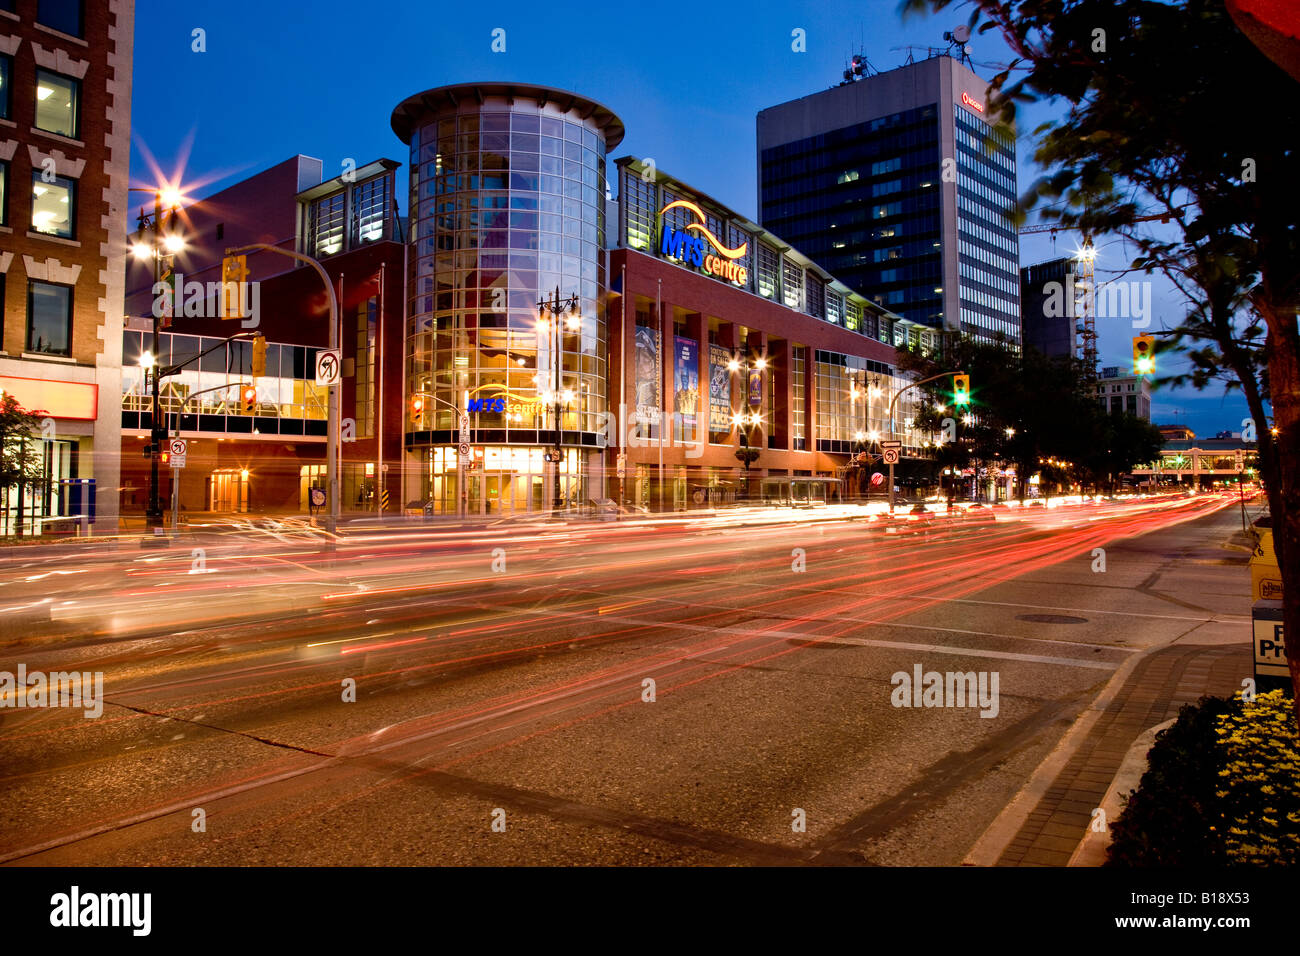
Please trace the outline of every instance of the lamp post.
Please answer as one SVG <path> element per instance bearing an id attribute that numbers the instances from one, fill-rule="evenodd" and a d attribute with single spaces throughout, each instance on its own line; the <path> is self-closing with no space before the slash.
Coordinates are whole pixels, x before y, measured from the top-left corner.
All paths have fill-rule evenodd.
<path id="1" fill-rule="evenodd" d="M 166 427 L 160 420 L 160 395 L 158 365 L 162 309 L 157 298 L 163 272 L 163 259 L 172 257 L 185 246 L 178 232 L 164 230 L 164 208 L 169 215 L 168 222 L 174 222 L 176 209 L 181 205 L 181 194 L 173 187 L 144 188 L 131 186 L 127 192 L 145 192 L 154 194 L 154 210 L 151 218 L 142 208 L 138 217 L 138 227 L 131 250 L 138 260 L 153 260 L 153 293 L 150 363 L 141 362 L 150 379 L 151 402 L 150 459 L 150 485 L 146 521 L 147 527 L 160 527 L 163 519 L 159 487 L 159 459 L 161 443 L 166 436 Z"/>
<path id="2" fill-rule="evenodd" d="M 547 330 L 551 336 L 551 352 L 553 367 L 553 388 L 552 397 L 554 420 L 554 451 L 546 456 L 554 463 L 553 510 L 558 511 L 561 507 L 561 464 L 563 460 L 562 441 L 563 436 L 561 410 L 562 391 L 560 346 L 561 342 L 561 322 L 569 332 L 578 332 L 581 327 L 581 313 L 578 294 L 574 293 L 562 301 L 558 285 L 549 299 L 543 298 L 537 302 L 539 330 Z"/>
<path id="3" fill-rule="evenodd" d="M 763 356 L 757 356 L 751 360 L 732 357 L 728 364 L 729 370 L 734 373 L 743 372 L 744 399 L 741 404 L 742 409 L 747 406 L 761 408 L 761 375 L 767 368 L 767 361 Z M 740 450 L 737 454 L 744 466 L 744 496 L 747 501 L 749 494 L 749 473 L 750 463 L 758 457 L 758 451 L 751 451 L 747 429 L 760 426 L 762 422 L 761 410 L 747 414 L 743 411 L 733 411 L 733 424 L 739 431 Z M 750 403 L 750 382 L 755 372 L 759 373 L 760 387 L 760 399 L 757 407 Z"/>

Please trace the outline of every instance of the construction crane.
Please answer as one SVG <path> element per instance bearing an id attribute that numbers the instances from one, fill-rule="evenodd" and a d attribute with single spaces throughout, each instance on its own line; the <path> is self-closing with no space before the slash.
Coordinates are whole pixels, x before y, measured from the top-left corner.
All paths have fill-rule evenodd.
<path id="1" fill-rule="evenodd" d="M 1024 227 L 1017 231 L 1020 236 L 1050 232 L 1054 245 L 1057 231 L 1079 232 L 1082 236 L 1082 244 L 1075 256 L 1076 266 L 1076 287 L 1082 294 L 1082 312 L 1076 325 L 1076 344 L 1083 363 L 1085 379 L 1091 384 L 1097 380 L 1098 353 L 1094 301 L 1094 267 L 1096 251 L 1091 235 L 1076 227 L 1064 226 L 1056 224 L 1040 224 Z M 1170 213 L 1133 217 L 1132 222 L 1170 222 Z"/>

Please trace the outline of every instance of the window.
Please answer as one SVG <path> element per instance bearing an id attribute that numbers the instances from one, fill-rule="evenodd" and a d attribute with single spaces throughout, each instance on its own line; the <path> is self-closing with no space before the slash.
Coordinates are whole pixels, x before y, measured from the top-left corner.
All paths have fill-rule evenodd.
<path id="1" fill-rule="evenodd" d="M 72 287 L 29 280 L 28 309 L 27 352 L 59 355 L 70 355 L 72 307 Z"/>
<path id="2" fill-rule="evenodd" d="M 33 231 L 69 239 L 75 238 L 76 180 L 55 176 L 51 182 L 44 181 L 42 173 L 33 171 L 31 227 Z"/>
<path id="3" fill-rule="evenodd" d="M 7 55 L 0 55 L 0 118 L 10 118 L 11 110 L 12 57 Z"/>
<path id="4" fill-rule="evenodd" d="M 387 176 L 380 176 L 358 185 L 353 191 L 353 242 L 367 242 L 382 239 L 387 211 Z"/>
<path id="5" fill-rule="evenodd" d="M 79 138 L 79 108 L 80 80 L 38 68 L 36 72 L 37 96 L 35 125 L 39 129 L 73 138 Z"/>
<path id="6" fill-rule="evenodd" d="M 310 246 L 312 255 L 319 257 L 331 255 L 341 251 L 343 244 L 344 206 L 345 197 L 342 192 L 318 200 L 310 206 Z"/>
<path id="7" fill-rule="evenodd" d="M 83 0 L 38 0 L 37 21 L 43 25 L 73 36 L 82 37 L 84 33 L 83 10 Z"/>
<path id="8" fill-rule="evenodd" d="M 6 162 L 0 162 L 0 226 L 8 226 L 8 180 L 9 164 Z"/>

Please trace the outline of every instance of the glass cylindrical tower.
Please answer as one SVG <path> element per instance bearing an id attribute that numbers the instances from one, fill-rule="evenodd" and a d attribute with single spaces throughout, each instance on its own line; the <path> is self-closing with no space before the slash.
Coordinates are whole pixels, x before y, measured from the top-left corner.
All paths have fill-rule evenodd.
<path id="1" fill-rule="evenodd" d="M 410 297 L 406 338 L 406 448 L 409 466 L 420 470 L 419 492 L 431 511 L 456 513 L 459 498 L 473 514 L 511 514 L 602 497 L 587 481 L 599 464 L 607 397 L 604 232 L 606 156 L 624 137 L 623 123 L 608 108 L 572 93 L 546 87 L 501 83 L 476 83 L 435 88 L 407 98 L 392 112 L 392 128 L 410 148 Z M 470 465 L 458 467 L 459 414 L 470 417 Z M 557 299 L 565 308 L 576 295 L 580 317 L 548 315 L 538 304 Z M 558 446 L 560 462 L 546 461 Z"/>

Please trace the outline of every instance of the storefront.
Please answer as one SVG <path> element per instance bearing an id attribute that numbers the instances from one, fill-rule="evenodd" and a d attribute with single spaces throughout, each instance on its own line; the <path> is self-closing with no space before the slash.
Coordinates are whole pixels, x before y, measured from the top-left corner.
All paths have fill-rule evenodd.
<path id="1" fill-rule="evenodd" d="M 883 440 L 898 439 L 905 459 L 924 459 L 937 437 L 912 426 L 921 392 L 902 392 L 912 379 L 896 369 L 894 343 L 937 349 L 935 330 L 911 323 L 849 289 L 775 236 L 649 164 L 628 156 L 619 160 L 619 220 L 609 256 L 613 289 L 609 308 L 611 404 L 622 412 L 607 453 L 607 496 L 653 510 L 684 510 L 766 500 L 797 504 L 844 500 L 869 494 L 871 462 L 879 463 Z"/>
<path id="2" fill-rule="evenodd" d="M 583 504 L 600 496 L 607 405 L 605 221 L 606 153 L 623 139 L 623 123 L 602 105 L 563 91 L 529 85 L 481 84 L 438 88 L 411 97 L 394 109 L 392 128 L 410 148 L 410 211 L 413 236 L 408 277 L 410 294 L 406 352 L 405 469 L 419 481 L 407 491 L 432 512 L 455 512 L 462 502 L 470 514 L 510 514 Z"/>

